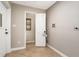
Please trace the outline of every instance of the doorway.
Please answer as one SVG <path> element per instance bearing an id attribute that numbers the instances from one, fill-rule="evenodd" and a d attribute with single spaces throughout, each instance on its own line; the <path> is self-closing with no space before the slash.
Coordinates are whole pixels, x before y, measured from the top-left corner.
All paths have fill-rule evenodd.
<path id="1" fill-rule="evenodd" d="M 26 37 L 26 42 L 27 48 L 32 47 L 30 46 L 35 46 L 35 14 L 31 13 L 26 13 L 26 34 L 27 32 Z"/>
<path id="2" fill-rule="evenodd" d="M 45 47 L 46 45 L 46 13 L 42 13 L 28 12 L 24 13 L 26 14 L 25 17 L 25 21 L 26 19 L 25 24 L 25 30 L 26 28 L 25 33 L 26 46 L 28 49 L 28 46 L 36 47 L 35 46 L 41 47 Z"/>

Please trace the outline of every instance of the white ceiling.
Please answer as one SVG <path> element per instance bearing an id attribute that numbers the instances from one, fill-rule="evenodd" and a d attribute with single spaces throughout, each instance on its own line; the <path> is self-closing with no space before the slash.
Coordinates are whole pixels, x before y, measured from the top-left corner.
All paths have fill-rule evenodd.
<path id="1" fill-rule="evenodd" d="M 47 9 L 55 3 L 57 1 L 13 1 L 10 3 L 14 3 L 26 6 L 37 8 L 46 10 Z"/>

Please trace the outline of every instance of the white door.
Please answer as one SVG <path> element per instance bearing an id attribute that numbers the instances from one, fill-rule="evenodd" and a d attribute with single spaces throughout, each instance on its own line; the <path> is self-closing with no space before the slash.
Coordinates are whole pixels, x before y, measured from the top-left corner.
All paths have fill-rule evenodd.
<path id="1" fill-rule="evenodd" d="M 46 39 L 44 35 L 43 36 L 44 32 L 45 30 L 46 32 L 46 14 L 44 13 L 38 13 L 40 14 L 36 14 L 36 17 L 35 26 L 36 24 L 35 29 L 36 27 L 35 32 L 36 32 L 35 35 L 36 36 L 35 43 L 36 46 L 46 46 Z"/>
<path id="2" fill-rule="evenodd" d="M 6 44 L 5 37 L 5 32 L 6 20 L 6 9 L 0 1 L 0 55 L 1 57 L 5 55 L 6 49 L 6 48 L 5 44 L 6 46 L 5 42 Z"/>
<path id="3" fill-rule="evenodd" d="M 0 57 L 4 56 L 6 51 L 4 50 L 6 49 L 5 46 L 5 40 L 3 36 L 4 36 L 3 33 L 3 28 L 0 28 Z"/>

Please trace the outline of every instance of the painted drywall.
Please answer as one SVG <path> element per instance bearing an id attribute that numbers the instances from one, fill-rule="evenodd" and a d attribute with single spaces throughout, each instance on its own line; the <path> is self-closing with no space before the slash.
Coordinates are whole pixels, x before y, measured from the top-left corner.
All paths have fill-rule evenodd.
<path id="1" fill-rule="evenodd" d="M 26 14 L 26 18 L 31 18 L 31 30 L 29 31 L 30 30 L 26 30 L 27 35 L 26 33 L 26 38 L 27 42 L 26 40 L 27 43 L 32 42 L 36 41 L 35 40 L 35 14 L 27 13 Z"/>
<path id="2" fill-rule="evenodd" d="M 19 5 L 15 4 L 11 4 L 12 9 L 11 12 L 12 12 L 11 15 L 12 19 L 11 24 L 12 27 L 10 28 L 12 29 L 11 32 L 12 33 L 11 36 L 11 47 L 13 48 L 24 47 L 25 45 L 25 40 L 23 39 L 25 39 L 24 35 L 25 35 L 24 31 L 25 27 L 24 23 L 25 25 L 24 19 L 25 21 L 25 11 L 29 11 L 38 13 L 42 13 L 46 11 L 40 9 L 29 7 Z M 26 34 L 27 34 L 27 33 L 26 32 Z"/>
<path id="3" fill-rule="evenodd" d="M 51 6 L 47 11 L 47 29 L 48 39 L 47 37 L 48 41 L 49 46 L 50 45 L 52 45 L 52 47 L 54 47 L 68 56 L 74 56 L 72 57 L 76 56 L 79 56 L 79 30 L 74 30 L 74 28 L 76 25 L 79 29 L 79 3 L 77 0 L 76 2 L 74 1 L 75 2 L 69 1 L 63 1 L 65 2 L 62 1 L 61 2 L 57 2 L 57 3 L 53 5 L 55 6 Z M 55 24 L 56 25 L 55 28 L 52 28 L 52 24 Z"/>

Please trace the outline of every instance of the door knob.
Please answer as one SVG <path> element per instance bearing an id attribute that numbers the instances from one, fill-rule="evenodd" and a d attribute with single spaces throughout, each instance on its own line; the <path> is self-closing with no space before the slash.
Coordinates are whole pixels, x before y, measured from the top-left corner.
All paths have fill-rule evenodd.
<path id="1" fill-rule="evenodd" d="M 5 34 L 8 34 L 7 30 L 9 29 L 5 29 Z"/>
<path id="2" fill-rule="evenodd" d="M 46 37 L 47 37 L 46 31 L 44 31 L 43 36 Z"/>
<path id="3" fill-rule="evenodd" d="M 8 32 L 5 32 L 5 34 L 8 34 Z"/>

